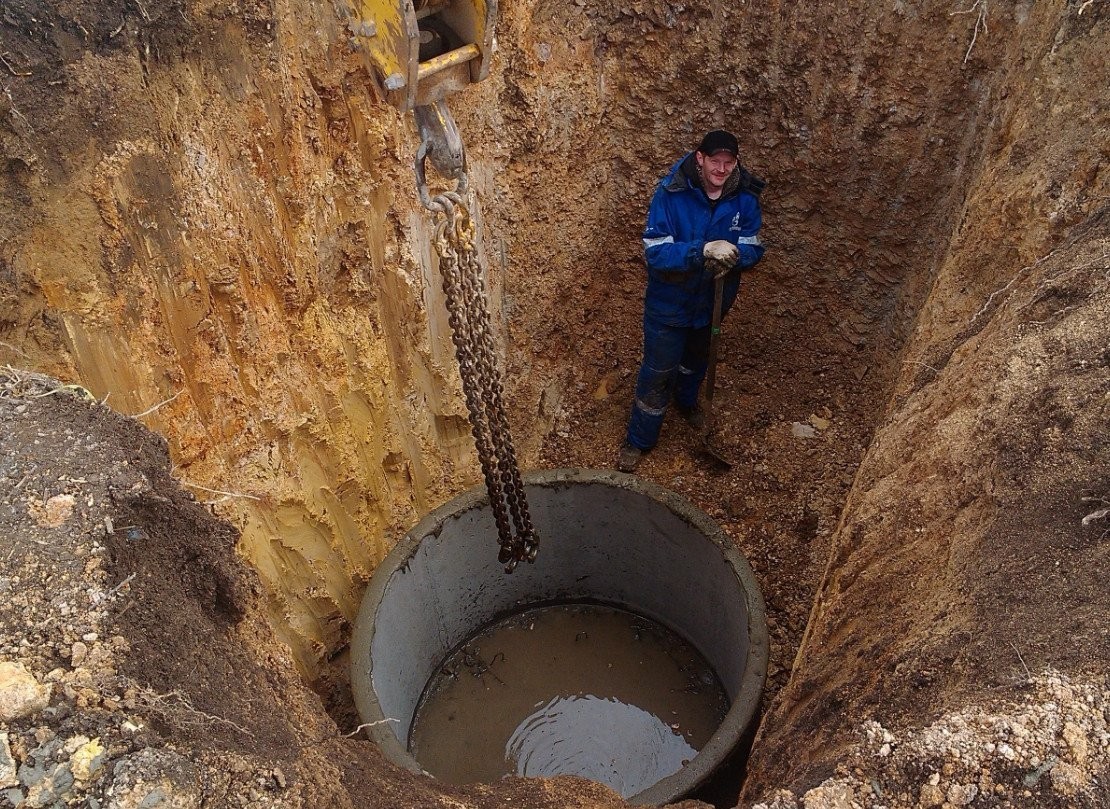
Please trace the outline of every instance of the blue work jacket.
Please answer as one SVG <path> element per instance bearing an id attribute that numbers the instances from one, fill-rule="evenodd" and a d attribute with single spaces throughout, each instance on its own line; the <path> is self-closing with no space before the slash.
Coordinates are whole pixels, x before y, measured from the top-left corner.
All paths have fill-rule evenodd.
<path id="1" fill-rule="evenodd" d="M 718 200 L 712 202 L 701 187 L 695 155 L 691 152 L 677 162 L 659 184 L 651 202 L 643 238 L 648 276 L 645 298 L 645 316 L 668 326 L 701 328 L 711 324 L 714 284 L 712 272 L 707 269 L 703 251 L 706 242 L 725 239 L 739 248 L 738 269 L 751 268 L 762 258 L 764 248 L 757 235 L 762 223 L 758 195 L 766 184 L 738 166 Z M 723 313 L 731 308 L 739 289 L 740 271 L 727 275 L 724 290 Z"/>

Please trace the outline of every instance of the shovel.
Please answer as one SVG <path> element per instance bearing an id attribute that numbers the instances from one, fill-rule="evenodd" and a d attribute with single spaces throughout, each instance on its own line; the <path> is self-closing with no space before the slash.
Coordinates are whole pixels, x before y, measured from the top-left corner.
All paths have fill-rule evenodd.
<path id="1" fill-rule="evenodd" d="M 705 390 L 703 406 L 704 416 L 704 425 L 702 430 L 700 446 L 702 453 L 723 471 L 731 470 L 732 463 L 714 444 L 712 440 L 714 425 L 713 401 L 715 390 L 717 356 L 723 303 L 724 275 L 715 279 L 714 296 Z"/>

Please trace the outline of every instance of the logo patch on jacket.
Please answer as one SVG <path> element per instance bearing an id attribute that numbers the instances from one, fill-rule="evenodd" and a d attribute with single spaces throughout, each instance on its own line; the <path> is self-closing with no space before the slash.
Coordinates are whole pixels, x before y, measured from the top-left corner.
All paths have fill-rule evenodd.
<path id="1" fill-rule="evenodd" d="M 740 214 L 739 212 L 734 215 L 730 227 L 730 231 L 738 231 L 742 230 L 740 223 Z"/>

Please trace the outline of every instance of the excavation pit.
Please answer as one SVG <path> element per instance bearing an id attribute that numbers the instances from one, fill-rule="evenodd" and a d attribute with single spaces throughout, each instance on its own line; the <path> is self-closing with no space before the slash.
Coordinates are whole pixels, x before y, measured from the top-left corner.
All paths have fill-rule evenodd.
<path id="1" fill-rule="evenodd" d="M 665 628 L 695 649 L 715 675 L 729 706 L 723 719 L 688 763 L 628 796 L 634 804 L 663 804 L 686 795 L 706 781 L 737 746 L 756 713 L 766 674 L 768 645 L 763 601 L 749 567 L 731 541 L 709 517 L 673 493 L 633 477 L 609 472 L 558 470 L 526 476 L 529 502 L 542 544 L 538 560 L 507 576 L 496 558 L 495 528 L 483 490 L 471 490 L 428 515 L 398 544 L 373 574 L 352 637 L 352 686 L 356 704 L 371 737 L 390 760 L 415 772 L 427 769 L 408 749 L 414 720 L 430 680 L 443 669 L 451 654 L 499 621 L 539 608 L 555 605 L 604 605 Z"/>

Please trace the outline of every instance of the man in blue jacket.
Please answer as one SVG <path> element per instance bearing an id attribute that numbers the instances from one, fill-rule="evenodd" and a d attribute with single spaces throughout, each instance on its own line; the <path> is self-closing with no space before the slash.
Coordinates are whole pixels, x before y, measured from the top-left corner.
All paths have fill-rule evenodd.
<path id="1" fill-rule="evenodd" d="M 728 131 L 716 130 L 707 133 L 695 151 L 681 158 L 660 182 L 652 200 L 643 237 L 648 276 L 644 316 L 644 353 L 625 439 L 619 451 L 618 469 L 631 473 L 645 452 L 655 446 L 668 405 L 673 397 L 680 414 L 698 430 L 705 420 L 698 406 L 698 392 L 707 370 L 715 277 L 725 276 L 723 312 L 730 310 L 740 286 L 740 270 L 754 266 L 765 252 L 757 234 L 762 224 L 758 197 L 765 184 L 738 164 L 738 139 Z"/>

